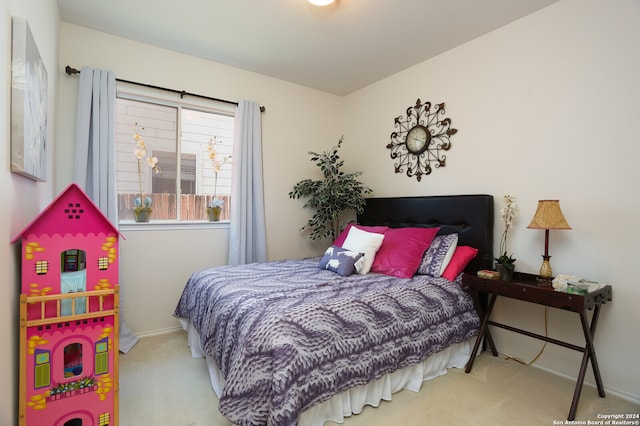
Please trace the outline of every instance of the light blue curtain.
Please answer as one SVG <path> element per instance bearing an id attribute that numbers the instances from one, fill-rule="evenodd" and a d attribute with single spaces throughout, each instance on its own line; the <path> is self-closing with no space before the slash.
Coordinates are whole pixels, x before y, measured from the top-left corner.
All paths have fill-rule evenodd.
<path id="1" fill-rule="evenodd" d="M 262 155 L 261 126 L 261 112 L 258 104 L 250 101 L 242 100 L 238 105 L 235 122 L 232 177 L 232 185 L 229 250 L 229 264 L 233 265 L 257 262 L 263 262 L 267 260 L 265 215 L 264 202 Z"/>
<path id="2" fill-rule="evenodd" d="M 115 166 L 115 118 L 116 84 L 113 72 L 83 66 L 80 75 L 77 110 L 75 155 L 74 168 L 74 182 L 79 185 L 111 222 L 114 226 L 118 225 Z M 119 347 L 120 351 L 126 353 L 137 343 L 138 339 L 125 324 L 123 313 L 123 293 L 120 292 L 120 304 Z"/>

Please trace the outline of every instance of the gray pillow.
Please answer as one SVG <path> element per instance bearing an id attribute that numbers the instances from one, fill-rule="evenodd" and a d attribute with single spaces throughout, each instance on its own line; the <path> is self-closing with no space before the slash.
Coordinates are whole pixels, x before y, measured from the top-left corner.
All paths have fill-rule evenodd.
<path id="1" fill-rule="evenodd" d="M 319 264 L 319 268 L 329 270 L 343 276 L 347 276 L 352 274 L 361 267 L 364 259 L 364 253 L 353 251 L 333 245 L 327 249 Z"/>
<path id="2" fill-rule="evenodd" d="M 430 246 L 425 252 L 420 265 L 417 270 L 416 274 L 432 276 L 433 277 L 440 277 L 443 272 L 450 261 L 457 245 L 458 239 L 458 233 L 452 233 L 454 234 L 443 235 L 435 237 Z"/>

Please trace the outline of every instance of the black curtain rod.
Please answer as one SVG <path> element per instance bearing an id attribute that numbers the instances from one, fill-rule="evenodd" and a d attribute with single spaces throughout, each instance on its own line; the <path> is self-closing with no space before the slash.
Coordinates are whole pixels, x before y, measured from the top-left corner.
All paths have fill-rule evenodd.
<path id="1" fill-rule="evenodd" d="M 179 94 L 181 99 L 186 95 L 208 100 L 216 101 L 236 105 L 237 107 L 238 102 L 221 99 L 197 94 L 184 91 L 176 90 L 144 83 L 142 83 L 116 78 L 116 81 L 124 83 L 136 85 L 151 88 L 170 92 L 174 93 Z M 82 72 L 68 65 L 65 68 L 65 72 L 69 75 L 79 74 Z M 263 112 L 265 111 L 265 107 L 260 105 L 260 111 Z"/>

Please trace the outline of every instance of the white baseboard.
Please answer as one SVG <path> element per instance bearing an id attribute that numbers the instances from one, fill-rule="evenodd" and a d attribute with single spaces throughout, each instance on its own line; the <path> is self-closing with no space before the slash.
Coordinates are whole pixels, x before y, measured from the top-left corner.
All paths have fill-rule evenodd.
<path id="1" fill-rule="evenodd" d="M 179 331 L 184 331 L 182 327 L 179 325 L 175 325 L 177 326 L 173 327 L 162 329 L 145 332 L 137 334 L 137 337 L 142 338 L 162 335 L 172 333 Z"/>
<path id="2" fill-rule="evenodd" d="M 605 385 L 604 388 L 606 394 L 610 394 L 614 396 L 636 404 L 640 404 L 640 396 L 627 394 L 627 393 L 610 388 Z M 574 382 L 575 384 L 576 378 L 549 368 L 538 365 L 534 363 L 535 364 L 528 364 L 528 366 L 536 368 L 542 370 L 560 377 L 562 377 Z M 596 389 L 595 383 L 591 383 L 585 380 L 582 386 L 587 386 L 591 388 Z M 505 353 L 499 352 L 499 356 L 500 355 L 507 358 L 517 358 Z M 605 382 L 604 378 L 602 382 Z"/>

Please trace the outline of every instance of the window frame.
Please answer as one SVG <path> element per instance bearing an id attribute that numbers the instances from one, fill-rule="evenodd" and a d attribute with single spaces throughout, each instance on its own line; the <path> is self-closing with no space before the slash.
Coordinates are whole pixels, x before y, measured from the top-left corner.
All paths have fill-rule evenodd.
<path id="1" fill-rule="evenodd" d="M 135 101 L 152 103 L 177 109 L 176 135 L 182 135 L 182 121 L 181 116 L 183 108 L 203 112 L 217 114 L 235 118 L 237 106 L 231 103 L 220 101 L 196 98 L 178 98 L 177 94 L 158 89 L 117 81 L 116 86 L 116 99 L 120 98 Z M 122 220 L 118 217 L 118 228 L 124 230 L 155 230 L 194 229 L 229 228 L 230 220 L 222 220 L 217 222 L 201 221 L 169 220 L 155 220 L 144 223 L 140 223 L 133 220 Z M 182 149 L 182 137 L 176 137 L 176 153 Z M 179 176 L 180 170 L 179 163 L 176 170 Z M 176 208 L 180 208 L 179 196 Z"/>

